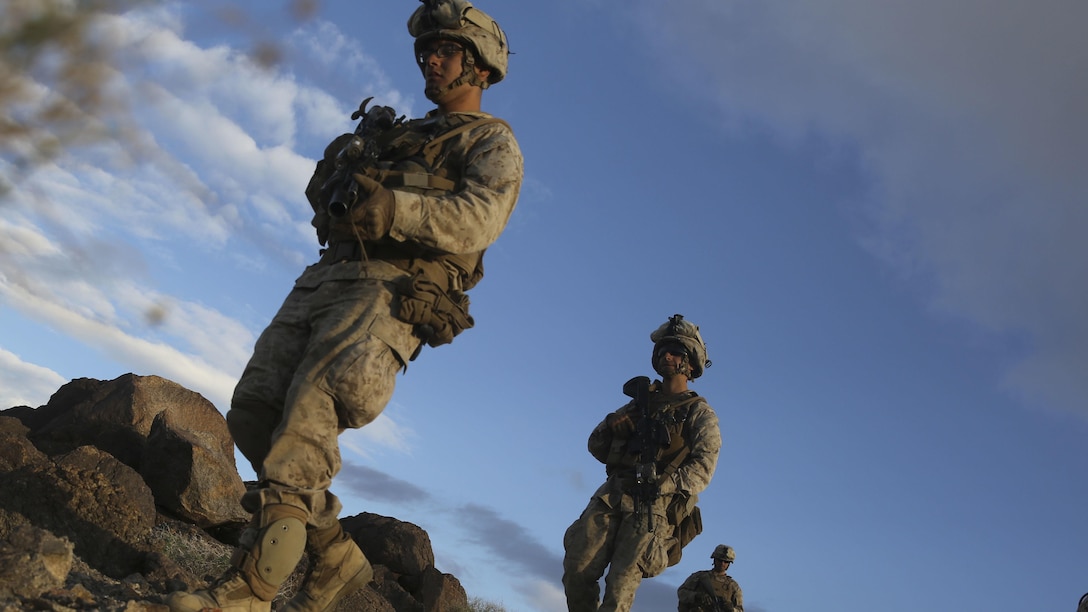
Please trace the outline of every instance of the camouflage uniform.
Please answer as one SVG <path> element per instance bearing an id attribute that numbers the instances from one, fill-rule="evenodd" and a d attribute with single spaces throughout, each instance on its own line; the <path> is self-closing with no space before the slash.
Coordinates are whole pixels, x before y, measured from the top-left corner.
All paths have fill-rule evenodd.
<path id="1" fill-rule="evenodd" d="M 337 518 L 342 505 L 328 489 L 341 466 L 337 435 L 346 428 L 359 428 L 376 419 L 392 396 L 396 373 L 417 355 L 423 344 L 442 345 L 473 324 L 466 294 L 483 276 L 482 255 L 503 231 L 516 203 L 523 175 L 522 155 L 508 124 L 479 111 L 481 91 L 505 77 L 509 48 L 499 24 L 466 0 L 428 0 L 408 18 L 416 59 L 426 83 L 425 95 L 438 106 L 428 117 L 405 122 L 389 107 L 359 108 L 362 119 L 354 134 L 343 134 L 329 145 L 306 190 L 323 256 L 306 269 L 259 340 L 236 388 L 227 420 L 234 441 L 258 474 L 259 483 L 242 497 L 242 506 L 253 513 L 252 523 L 241 535 L 228 570 L 207 588 L 170 593 L 165 602 L 172 612 L 271 612 L 271 602 L 304 553 L 309 555 L 308 571 L 296 593 L 281 612 L 331 612 L 343 597 L 370 582 L 374 570 L 351 536 L 344 533 Z"/>
<path id="2" fill-rule="evenodd" d="M 482 252 L 500 235 L 515 205 L 522 177 L 522 156 L 512 133 L 503 122 L 489 122 L 466 131 L 444 143 L 437 171 L 448 165 L 461 180 L 458 190 L 430 195 L 394 188 L 396 212 L 390 236 L 395 242 L 364 242 L 368 259 L 348 241 L 331 243 L 322 260 L 306 269 L 255 346 L 254 353 L 235 390 L 228 421 L 239 447 L 257 471 L 263 487 L 247 494 L 243 505 L 251 512 L 269 503 L 284 503 L 302 508 L 310 514 L 309 524 L 320 529 L 335 524 L 341 506 L 328 487 L 341 466 L 337 438 L 341 430 L 365 426 L 380 414 L 393 392 L 396 373 L 416 354 L 422 342 L 413 325 L 396 317 L 401 288 L 412 275 L 408 258 L 398 255 L 383 260 L 382 253 L 413 248 L 418 252 L 467 253 Z M 489 114 L 477 112 L 433 119 L 418 128 L 442 132 L 444 121 L 488 119 Z M 467 288 L 468 280 L 451 272 L 448 281 L 452 290 Z"/>
<path id="3" fill-rule="evenodd" d="M 673 502 L 692 504 L 709 483 L 715 470 L 721 444 L 718 418 L 707 402 L 692 391 L 676 395 L 667 395 L 654 391 L 649 398 L 650 414 L 668 423 L 672 444 L 659 454 L 656 473 L 665 475 L 652 509 L 653 532 L 648 530 L 649 518 L 645 512 L 639 512 L 632 494 L 634 456 L 627 450 L 632 439 L 617 439 L 605 418 L 591 433 L 588 444 L 590 453 L 605 465 L 609 477 L 598 489 L 581 515 L 565 532 L 564 583 L 569 612 L 629 611 L 642 578 L 659 575 L 669 564 L 668 549 L 675 543 L 666 520 L 666 511 Z M 638 412 L 633 401 L 614 413 L 638 419 Z M 687 452 L 679 466 L 669 470 L 669 458 Z M 599 580 L 607 568 L 604 599 L 600 600 Z"/>
<path id="4" fill-rule="evenodd" d="M 738 583 L 731 577 L 726 574 L 718 574 L 711 570 L 705 570 L 692 573 L 678 589 L 678 612 L 743 612 L 743 595 Z M 718 598 L 723 604 L 717 609 L 708 601 L 708 597 Z"/>

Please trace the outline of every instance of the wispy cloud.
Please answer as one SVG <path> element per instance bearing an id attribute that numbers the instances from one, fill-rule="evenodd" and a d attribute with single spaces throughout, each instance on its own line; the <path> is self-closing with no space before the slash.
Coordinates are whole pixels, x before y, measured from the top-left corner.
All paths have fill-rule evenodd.
<path id="1" fill-rule="evenodd" d="M 29 291 L 23 286 L 8 283 L 0 277 L 0 291 L 6 303 L 23 312 L 34 312 L 35 318 L 123 363 L 131 364 L 136 373 L 153 373 L 168 378 L 202 394 L 222 409 L 229 405 L 229 400 L 236 378 L 226 374 L 199 357 L 181 352 L 167 343 L 145 339 L 129 334 L 110 320 L 101 320 L 95 316 L 113 310 L 113 303 L 92 288 L 82 287 L 90 300 L 98 300 L 105 307 L 94 314 L 81 307 L 58 303 Z M 12 387 L 15 394 L 25 394 L 29 391 L 21 381 Z M 79 295 L 81 287 L 73 287 L 70 295 Z"/>
<path id="2" fill-rule="evenodd" d="M 68 381 L 50 369 L 24 362 L 15 354 L 0 348 L 0 410 L 23 405 L 37 407 L 45 404 L 53 393 Z"/>
<path id="3" fill-rule="evenodd" d="M 568 609 L 565 594 L 561 585 L 558 581 L 534 580 L 525 580 L 518 590 L 524 594 L 526 600 L 532 603 L 534 609 L 540 612 L 564 612 Z"/>
<path id="4" fill-rule="evenodd" d="M 338 486 L 344 486 L 357 496 L 374 501 L 387 502 L 397 504 L 418 504 L 432 501 L 429 493 L 421 488 L 408 482 L 393 477 L 383 472 L 364 466 L 346 463 L 338 476 L 336 482 Z"/>
<path id="5" fill-rule="evenodd" d="M 375 420 L 362 428 L 345 430 L 339 437 L 339 442 L 342 449 L 349 450 L 366 459 L 375 459 L 377 449 L 394 451 L 404 454 L 411 454 L 413 444 L 417 437 L 416 432 L 397 417 L 399 405 L 393 400 Z"/>
<path id="6" fill-rule="evenodd" d="M 517 571 L 511 573 L 511 579 L 521 584 L 521 590 L 536 591 L 537 596 L 543 596 L 542 610 L 555 610 L 553 606 L 555 595 L 554 591 L 542 585 L 556 585 L 562 573 L 562 560 L 554 553 L 550 551 L 523 526 L 500 515 L 493 509 L 479 504 L 469 503 L 459 507 L 453 512 L 456 523 L 466 532 L 466 538 L 492 554 L 492 558 L 503 561 L 515 568 L 520 568 L 521 580 L 516 579 Z"/>
<path id="7" fill-rule="evenodd" d="M 787 144 L 817 136 L 855 152 L 871 186 L 859 240 L 925 291 L 935 312 L 965 320 L 1024 349 L 1005 379 L 1008 387 L 1031 403 L 1088 414 L 1088 325 L 1082 313 L 1088 310 L 1088 245 L 1088 176 L 1082 170 L 1088 154 L 1088 125 L 1082 118 L 1088 103 L 1088 83 L 1082 74 L 1088 51 L 1080 26 L 1088 17 L 1087 4 L 1057 0 L 1026 4 L 1012 0 L 960 2 L 863 3 L 849 0 L 809 3 L 686 0 L 667 6 L 641 2 L 639 13 L 678 85 L 714 99 L 727 129 L 771 130 Z"/>

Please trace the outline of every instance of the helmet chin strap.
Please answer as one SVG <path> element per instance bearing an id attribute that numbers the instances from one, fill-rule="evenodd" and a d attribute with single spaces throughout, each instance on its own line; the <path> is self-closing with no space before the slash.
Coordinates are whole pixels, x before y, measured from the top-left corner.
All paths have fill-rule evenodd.
<path id="1" fill-rule="evenodd" d="M 437 104 L 447 95 L 453 90 L 465 83 L 485 89 L 490 85 L 485 79 L 481 79 L 475 70 L 475 59 L 471 51 L 468 47 L 464 47 L 462 63 L 462 72 L 460 76 L 444 88 L 436 90 L 428 87 L 425 91 L 425 96 L 431 101 Z"/>
<path id="2" fill-rule="evenodd" d="M 668 377 L 674 375 L 683 375 L 690 380 L 691 379 L 692 369 L 688 358 L 684 357 L 680 364 L 672 368 L 668 371 L 663 359 L 659 359 L 655 371 L 663 377 Z"/>

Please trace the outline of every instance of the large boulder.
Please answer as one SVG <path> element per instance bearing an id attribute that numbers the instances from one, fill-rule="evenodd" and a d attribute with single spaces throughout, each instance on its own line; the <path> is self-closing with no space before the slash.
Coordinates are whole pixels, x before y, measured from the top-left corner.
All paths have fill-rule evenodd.
<path id="1" fill-rule="evenodd" d="M 204 527 L 247 522 L 248 515 L 239 504 L 245 488 L 236 468 L 232 441 L 223 416 L 209 401 L 199 394 L 161 377 L 127 374 L 111 381 L 77 379 L 61 387 L 44 406 L 34 410 L 15 408 L 0 414 L 18 417 L 29 429 L 29 438 L 39 449 L 50 455 L 62 454 L 82 446 L 93 446 L 110 454 L 142 475 L 154 494 L 159 505 L 180 518 Z"/>
<path id="2" fill-rule="evenodd" d="M 222 439 L 230 440 L 225 430 L 217 432 L 207 429 L 188 429 L 180 420 L 177 410 L 167 410 L 158 414 L 154 419 L 140 463 L 142 476 L 150 487 L 158 503 L 174 515 L 205 528 L 248 521 L 249 516 L 239 504 L 245 488 L 233 462 L 233 453 L 229 454 L 231 462 L 227 465 L 220 443 Z"/>
<path id="3" fill-rule="evenodd" d="M 425 531 L 414 524 L 371 513 L 362 513 L 355 516 L 341 519 L 343 529 L 353 537 L 372 564 L 385 566 L 397 575 L 421 576 L 426 569 L 434 566 L 434 555 L 429 537 Z"/>
<path id="4" fill-rule="evenodd" d="M 466 609 L 468 597 L 462 585 L 456 577 L 441 572 L 432 566 L 424 571 L 417 596 L 427 612 L 455 612 Z"/>
<path id="5" fill-rule="evenodd" d="M 453 612 L 468 609 L 468 598 L 461 584 L 455 577 L 438 571 L 434 566 L 434 554 L 428 534 L 417 525 L 372 513 L 363 513 L 340 519 L 344 531 L 352 536 L 375 568 L 375 576 L 371 585 L 398 612 Z"/>
<path id="6" fill-rule="evenodd" d="M 137 473 L 110 455 L 94 447 L 84 446 L 53 459 L 26 465 L 0 474 L 0 533 L 9 535 L 25 525 L 32 525 L 69 538 L 74 543 L 76 552 L 90 564 L 109 576 L 121 577 L 144 569 L 144 545 L 156 519 L 155 504 L 150 490 Z"/>
<path id="7" fill-rule="evenodd" d="M 0 473 L 7 472 L 26 465 L 44 462 L 47 456 L 40 451 L 31 443 L 27 437 L 29 430 L 21 421 L 15 418 L 0 415 Z"/>

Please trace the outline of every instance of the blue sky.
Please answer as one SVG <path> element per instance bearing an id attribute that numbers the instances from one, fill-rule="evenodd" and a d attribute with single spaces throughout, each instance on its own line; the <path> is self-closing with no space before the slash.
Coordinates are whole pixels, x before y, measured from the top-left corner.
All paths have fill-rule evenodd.
<path id="1" fill-rule="evenodd" d="M 725 444 L 715 479 L 702 497 L 705 528 L 677 566 L 642 584 L 634 608 L 639 612 L 673 609 L 676 588 L 690 572 L 707 567 L 714 544 L 732 544 L 748 611 L 1072 610 L 1088 586 L 1088 443 L 1088 172 L 1086 4 L 1070 0 L 915 2 L 676 0 L 502 2 L 478 4 L 506 28 L 513 52 L 508 79 L 484 93 L 484 108 L 512 124 L 527 161 L 522 195 L 507 230 L 486 256 L 487 276 L 471 294 L 477 327 L 412 363 L 380 421 L 341 437 L 346 467 L 334 484 L 349 515 L 369 510 L 416 523 L 431 534 L 439 569 L 457 575 L 469 593 L 519 611 L 561 611 L 561 537 L 605 475 L 585 449 L 586 436 L 605 413 L 623 404 L 622 382 L 651 371 L 649 333 L 676 312 L 700 325 L 714 364 L 694 386 L 720 414 Z M 256 338 L 316 249 L 303 188 L 326 142 L 354 126 L 348 115 L 366 95 L 415 117 L 429 109 L 404 25 L 416 2 L 322 2 L 310 20 L 292 19 L 286 3 L 238 3 L 240 19 L 224 22 L 221 2 L 168 3 L 110 20 L 108 33 L 125 62 L 110 87 L 131 110 L 133 140 L 78 149 L 18 182 L 0 205 L 0 406 L 39 405 L 73 377 L 111 379 L 128 372 L 165 377 L 202 393 L 223 411 Z M 275 42 L 284 60 L 272 70 L 257 69 L 245 55 L 261 42 Z"/>

